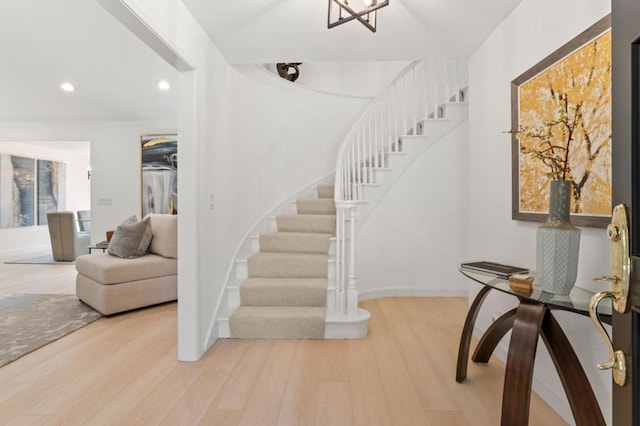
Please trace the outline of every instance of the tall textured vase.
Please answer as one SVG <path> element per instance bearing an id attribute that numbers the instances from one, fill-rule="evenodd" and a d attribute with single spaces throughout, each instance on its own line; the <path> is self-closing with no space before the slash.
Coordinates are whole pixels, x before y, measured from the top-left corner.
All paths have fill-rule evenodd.
<path id="1" fill-rule="evenodd" d="M 580 239 L 580 229 L 570 224 L 570 201 L 572 186 L 571 181 L 559 180 L 551 180 L 550 185 L 550 192 L 549 215 L 546 223 L 540 226 L 537 231 L 536 263 L 537 279 L 541 284 L 543 291 L 560 295 L 569 294 L 576 280 L 577 275 Z"/>

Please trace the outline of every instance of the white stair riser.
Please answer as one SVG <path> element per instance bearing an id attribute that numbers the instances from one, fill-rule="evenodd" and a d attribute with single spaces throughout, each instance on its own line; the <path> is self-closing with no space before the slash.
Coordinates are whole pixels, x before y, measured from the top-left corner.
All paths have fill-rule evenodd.
<path id="1" fill-rule="evenodd" d="M 230 331 L 228 317 L 224 317 L 226 318 L 218 318 L 218 337 L 221 338 L 231 338 Z"/>
<path id="2" fill-rule="evenodd" d="M 245 259 L 239 259 L 237 260 L 236 261 L 236 279 L 240 282 L 246 280 L 248 277 L 248 269 L 247 260 Z"/>
<path id="3" fill-rule="evenodd" d="M 232 287 L 228 287 L 228 306 L 234 308 L 240 306 L 240 291 L 239 286 L 234 286 Z"/>
<path id="4" fill-rule="evenodd" d="M 251 244 L 251 254 L 255 254 L 259 252 L 260 248 L 259 236 L 252 236 L 251 238 L 250 236 Z"/>

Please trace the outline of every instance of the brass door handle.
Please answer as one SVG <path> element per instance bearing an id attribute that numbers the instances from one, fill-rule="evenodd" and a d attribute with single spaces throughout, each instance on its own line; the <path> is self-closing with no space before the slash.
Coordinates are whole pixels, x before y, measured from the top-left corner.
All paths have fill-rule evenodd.
<path id="1" fill-rule="evenodd" d="M 607 298 L 610 298 L 615 300 L 619 298 L 619 294 L 611 291 L 602 291 L 594 295 L 591 299 L 589 307 L 589 314 L 591 319 L 605 341 L 609 351 L 609 361 L 597 364 L 597 368 L 601 370 L 612 369 L 614 381 L 620 386 L 624 386 L 626 382 L 627 370 L 626 356 L 624 352 L 620 350 L 614 350 L 610 337 L 604 328 L 598 316 L 598 306 L 601 301 Z"/>
<path id="2" fill-rule="evenodd" d="M 612 281 L 612 287 L 610 291 L 603 291 L 595 294 L 591 299 L 589 307 L 589 314 L 591 319 L 599 332 L 605 340 L 609 353 L 609 361 L 597 364 L 597 368 L 602 370 L 612 369 L 613 377 L 616 384 L 624 386 L 626 382 L 627 370 L 626 354 L 620 350 L 614 350 L 611 338 L 604 328 L 598 314 L 598 306 L 601 301 L 608 298 L 612 300 L 612 308 L 623 315 L 630 309 L 628 297 L 631 271 L 631 263 L 629 245 L 629 218 L 627 206 L 621 204 L 614 207 L 611 222 L 607 228 L 607 234 L 610 241 L 610 274 L 594 278 L 594 281 Z"/>

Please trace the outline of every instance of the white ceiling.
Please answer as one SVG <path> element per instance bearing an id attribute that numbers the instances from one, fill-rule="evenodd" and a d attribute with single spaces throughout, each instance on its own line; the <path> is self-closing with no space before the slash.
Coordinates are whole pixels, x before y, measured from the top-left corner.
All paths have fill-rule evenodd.
<path id="1" fill-rule="evenodd" d="M 175 120 L 177 113 L 177 72 L 92 0 L 20 0 L 0 2 L 0 120 L 42 121 L 47 120 Z M 326 28 L 327 0 L 235 0 L 229 1 L 183 0 L 230 63 L 329 62 L 380 60 L 409 60 L 433 57 L 468 57 L 521 0 L 390 0 L 390 5 L 380 10 L 378 16 L 378 32 L 374 34 L 357 22 L 350 22 L 330 30 Z M 169 92 L 160 92 L 155 85 L 163 78 L 173 85 Z M 63 92 L 59 86 L 64 81 L 71 81 L 77 89 L 72 93 Z"/>
<path id="2" fill-rule="evenodd" d="M 192 12 L 230 63 L 323 62 L 333 62 L 375 60 L 411 60 L 437 57 L 462 58 L 472 54 L 499 23 L 519 4 L 521 0 L 390 0 L 389 5 L 379 10 L 377 30 L 375 35 L 358 22 L 352 21 L 331 29 L 327 29 L 328 0 L 240 0 L 222 1 L 200 0 L 182 0 Z M 363 0 L 350 0 L 351 6 L 355 5 Z"/>
<path id="3" fill-rule="evenodd" d="M 177 113 L 177 72 L 153 52 L 96 3 L 90 0 L 22 0 L 0 2 L 0 120 L 175 120 Z M 157 80 L 166 79 L 173 85 L 170 91 L 162 92 L 157 89 Z M 68 81 L 75 85 L 76 92 L 68 93 L 61 90 L 60 83 Z"/>

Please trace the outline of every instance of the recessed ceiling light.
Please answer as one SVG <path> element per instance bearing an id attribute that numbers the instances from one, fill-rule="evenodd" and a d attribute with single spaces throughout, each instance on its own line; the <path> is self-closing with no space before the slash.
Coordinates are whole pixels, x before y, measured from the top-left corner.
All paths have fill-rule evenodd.
<path id="1" fill-rule="evenodd" d="M 61 85 L 62 90 L 69 92 L 73 92 L 75 89 L 75 87 L 70 83 L 66 82 L 62 84 Z"/>
<path id="2" fill-rule="evenodd" d="M 158 88 L 161 90 L 165 91 L 170 89 L 170 83 L 165 80 L 163 80 L 158 82 Z"/>

